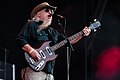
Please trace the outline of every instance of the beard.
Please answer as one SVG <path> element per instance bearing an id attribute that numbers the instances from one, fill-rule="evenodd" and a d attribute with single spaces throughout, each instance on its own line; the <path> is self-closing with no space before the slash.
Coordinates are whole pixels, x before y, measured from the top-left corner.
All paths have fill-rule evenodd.
<path id="1" fill-rule="evenodd" d="M 49 27 L 50 24 L 51 26 L 52 20 L 53 19 L 48 19 L 50 20 L 40 21 L 43 23 L 39 25 L 37 29 L 37 33 L 38 32 L 43 29 L 45 29 Z"/>
<path id="2" fill-rule="evenodd" d="M 48 27 L 50 24 L 51 26 L 52 21 L 53 20 L 49 19 L 44 21 L 43 22 L 40 26 L 43 30 L 44 29 Z"/>

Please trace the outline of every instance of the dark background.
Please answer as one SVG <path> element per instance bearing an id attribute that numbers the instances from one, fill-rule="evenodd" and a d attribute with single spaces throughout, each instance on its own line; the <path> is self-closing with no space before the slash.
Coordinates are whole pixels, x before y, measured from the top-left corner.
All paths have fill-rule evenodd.
<path id="1" fill-rule="evenodd" d="M 16 80 L 19 80 L 20 75 L 19 70 L 20 65 L 20 61 L 17 49 L 16 50 L 16 45 L 15 43 L 16 37 L 22 27 L 27 21 L 29 19 L 29 15 L 32 9 L 38 4 L 44 1 L 48 1 L 51 5 L 57 6 L 57 9 L 56 14 L 58 14 L 63 15 L 66 19 L 67 23 L 66 24 L 66 34 L 69 36 L 76 33 L 84 28 L 85 25 L 89 25 L 96 17 L 101 23 L 101 27 L 96 31 L 98 32 L 93 32 L 87 37 L 82 38 L 80 41 L 73 45 L 74 51 L 75 52 L 71 52 L 70 67 L 70 80 L 105 80 L 107 79 L 102 79 L 96 78 L 97 71 L 99 65 L 100 60 L 102 60 L 101 55 L 106 52 L 110 52 L 107 54 L 113 54 L 108 50 L 115 49 L 114 53 L 118 53 L 117 55 L 118 57 L 120 53 L 120 47 L 119 49 L 120 43 L 120 1 L 118 0 L 10 0 L 4 1 L 6 0 L 1 0 L 0 5 L 0 47 L 3 49 L 7 49 L 7 62 L 16 65 Z M 58 51 L 62 52 L 56 60 L 55 75 L 56 80 L 67 80 L 67 65 L 66 58 L 67 54 L 66 52 L 66 48 L 63 48 Z M 112 80 L 120 80 L 117 75 L 116 73 L 116 77 Z M 117 66 L 118 64 L 119 66 L 119 61 L 120 57 L 119 56 Z M 0 55 L 5 53 L 1 51 Z M 60 28 L 59 31 L 63 31 Z M 110 58 L 108 58 L 108 62 Z M 103 62 L 105 62 L 104 60 L 103 58 Z M 60 26 L 56 27 L 59 28 L 59 27 Z"/>

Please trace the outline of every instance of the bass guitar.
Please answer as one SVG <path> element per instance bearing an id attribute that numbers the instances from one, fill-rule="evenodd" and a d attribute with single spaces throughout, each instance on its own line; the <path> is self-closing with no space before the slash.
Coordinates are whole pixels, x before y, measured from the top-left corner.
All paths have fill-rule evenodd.
<path id="1" fill-rule="evenodd" d="M 25 58 L 28 63 L 33 70 L 38 71 L 42 70 L 45 66 L 48 61 L 56 59 L 56 58 L 58 55 L 59 54 L 56 55 L 54 51 L 63 46 L 67 43 L 67 40 L 66 39 L 58 43 L 53 46 L 49 46 L 49 45 L 51 41 L 44 42 L 40 48 L 36 49 L 40 55 L 41 57 L 42 58 L 38 61 L 37 62 L 35 61 L 25 52 Z M 90 24 L 89 28 L 92 30 L 96 31 L 96 27 L 97 29 L 100 25 L 101 27 L 101 25 L 100 21 L 95 21 L 95 22 Z M 69 37 L 68 38 L 69 42 L 70 41 L 78 37 L 79 36 L 83 36 L 83 31 L 81 31 Z"/>

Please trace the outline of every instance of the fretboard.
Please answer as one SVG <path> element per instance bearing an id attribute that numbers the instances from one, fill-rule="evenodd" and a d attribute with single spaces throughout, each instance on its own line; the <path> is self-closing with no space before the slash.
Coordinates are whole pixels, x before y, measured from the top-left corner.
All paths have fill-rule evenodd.
<path id="1" fill-rule="evenodd" d="M 71 41 L 75 39 L 80 36 L 82 37 L 83 33 L 82 31 L 79 32 L 67 38 L 69 39 L 67 40 L 66 39 L 58 43 L 51 47 L 51 50 L 54 51 L 63 46 L 68 42 L 68 40 Z"/>

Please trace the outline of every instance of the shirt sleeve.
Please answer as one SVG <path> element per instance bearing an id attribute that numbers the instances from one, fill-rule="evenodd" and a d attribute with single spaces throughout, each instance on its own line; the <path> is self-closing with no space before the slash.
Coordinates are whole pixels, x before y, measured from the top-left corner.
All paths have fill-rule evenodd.
<path id="1" fill-rule="evenodd" d="M 21 48 L 22 47 L 26 44 L 28 43 L 28 39 L 30 35 L 30 33 L 31 27 L 29 22 L 27 22 L 23 27 L 17 36 L 16 41 L 17 46 Z"/>

